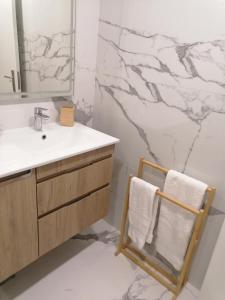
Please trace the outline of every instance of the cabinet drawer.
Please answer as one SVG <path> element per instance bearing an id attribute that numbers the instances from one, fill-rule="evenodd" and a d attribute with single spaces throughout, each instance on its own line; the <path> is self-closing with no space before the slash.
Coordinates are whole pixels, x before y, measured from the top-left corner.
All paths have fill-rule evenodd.
<path id="1" fill-rule="evenodd" d="M 92 162 L 112 155 L 114 149 L 114 145 L 113 145 L 102 148 L 94 150 L 87 153 L 82 154 L 66 159 L 53 163 L 40 167 L 36 169 L 37 178 L 38 182 L 46 178 L 60 174 L 73 169 L 79 168 L 83 166 L 87 165 Z"/>
<path id="2" fill-rule="evenodd" d="M 94 223 L 98 220 L 102 218 L 107 214 L 108 206 L 109 186 L 97 191 L 92 194 L 73 204 L 66 206 L 43 217 L 39 221 L 39 255 L 42 255 L 54 248 L 78 233 L 82 230 Z"/>
<path id="3" fill-rule="evenodd" d="M 112 158 L 108 158 L 101 161 L 92 164 L 88 166 L 78 170 L 58 176 L 40 183 L 37 186 L 37 192 L 38 214 L 40 216 L 46 213 L 71 201 L 91 192 L 98 188 L 102 187 L 107 184 L 111 182 L 112 164 Z"/>

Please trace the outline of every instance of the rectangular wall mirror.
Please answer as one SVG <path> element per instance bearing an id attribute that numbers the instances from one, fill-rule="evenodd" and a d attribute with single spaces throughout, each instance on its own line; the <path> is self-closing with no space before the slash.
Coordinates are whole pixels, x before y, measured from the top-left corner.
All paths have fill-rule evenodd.
<path id="1" fill-rule="evenodd" d="M 0 99 L 4 100 L 12 98 L 41 97 L 63 95 L 73 95 L 74 63 L 74 51 L 75 5 L 73 0 L 0 0 L 0 41 L 1 45 L 0 50 Z"/>

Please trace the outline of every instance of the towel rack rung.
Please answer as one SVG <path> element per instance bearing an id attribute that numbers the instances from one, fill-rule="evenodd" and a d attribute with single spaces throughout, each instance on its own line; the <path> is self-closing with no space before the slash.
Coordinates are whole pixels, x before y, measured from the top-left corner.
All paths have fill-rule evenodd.
<path id="1" fill-rule="evenodd" d="M 165 174 L 167 174 L 169 170 L 169 169 L 163 167 L 157 164 L 156 164 L 144 159 L 145 158 L 141 158 L 140 161 L 139 167 L 139 171 L 138 173 L 142 174 L 143 164 L 144 166 L 144 164 L 153 168 L 160 171 Z M 215 192 L 216 189 L 213 187 L 208 187 L 207 190 L 209 192 Z"/>
<path id="2" fill-rule="evenodd" d="M 177 277 L 171 273 L 170 273 L 164 269 L 159 265 L 156 262 L 152 261 L 143 254 L 141 253 L 134 247 L 129 244 L 127 244 L 126 247 L 138 257 L 144 261 L 151 267 L 155 269 L 156 271 L 160 273 L 174 284 L 177 284 Z"/>
<path id="3" fill-rule="evenodd" d="M 145 264 L 143 261 L 133 255 L 132 251 L 128 250 L 127 251 L 127 248 L 121 250 L 122 253 L 131 260 L 137 265 L 139 266 L 146 272 L 151 276 L 153 277 L 162 284 L 168 289 L 174 293 L 176 292 L 176 286 L 175 286 L 171 283 L 165 279 L 157 273 L 153 271 L 147 266 Z"/>
<path id="4" fill-rule="evenodd" d="M 162 167 L 159 165 L 151 162 L 144 159 L 141 160 L 142 163 L 154 168 L 155 169 L 156 169 L 166 174 L 167 174 L 169 170 L 166 168 Z"/>
<path id="5" fill-rule="evenodd" d="M 200 211 L 189 205 L 175 198 L 171 197 L 165 193 L 160 191 L 157 191 L 157 194 L 168 201 L 174 204 L 175 204 L 180 207 L 196 215 L 199 215 Z"/>

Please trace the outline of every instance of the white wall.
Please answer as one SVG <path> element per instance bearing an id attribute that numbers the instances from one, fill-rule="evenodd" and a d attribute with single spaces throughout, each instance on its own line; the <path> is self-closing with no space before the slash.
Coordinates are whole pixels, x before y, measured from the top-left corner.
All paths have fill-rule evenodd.
<path id="1" fill-rule="evenodd" d="M 224 300 L 225 298 L 225 223 L 224 221 L 217 243 L 211 260 L 205 277 L 199 298 L 199 300 Z"/>
<path id="2" fill-rule="evenodd" d="M 78 118 L 86 124 L 91 125 L 93 118 L 93 112 L 95 96 L 95 88 L 96 66 L 97 52 L 98 38 L 100 1 L 101 0 L 77 0 L 76 8 L 77 12 L 76 17 L 76 47 L 75 52 L 76 60 L 75 83 L 75 95 L 74 100 L 76 104 L 78 111 Z"/>

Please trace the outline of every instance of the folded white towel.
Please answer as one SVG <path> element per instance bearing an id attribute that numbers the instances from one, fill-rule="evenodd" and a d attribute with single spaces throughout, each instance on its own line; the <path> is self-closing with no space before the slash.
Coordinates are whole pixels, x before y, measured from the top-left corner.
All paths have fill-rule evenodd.
<path id="1" fill-rule="evenodd" d="M 157 233 L 156 242 L 156 251 L 172 264 L 176 270 L 180 271 L 182 267 L 187 248 L 189 243 L 192 232 L 195 219 L 194 215 L 179 207 L 170 203 L 166 200 L 162 200 L 160 209 Z M 164 192 L 188 204 L 197 209 L 202 207 L 207 186 L 205 183 L 197 180 L 175 171 L 170 170 L 167 175 L 164 188 Z"/>
<path id="2" fill-rule="evenodd" d="M 142 249 L 145 243 L 145 242 L 152 243 L 153 233 L 157 213 L 158 205 L 158 197 L 156 194 L 156 192 L 159 188 L 137 177 L 133 177 L 131 180 L 130 192 L 129 203 L 129 209 L 128 213 L 129 223 L 128 234 L 131 239 L 136 245 L 140 249 Z"/>

